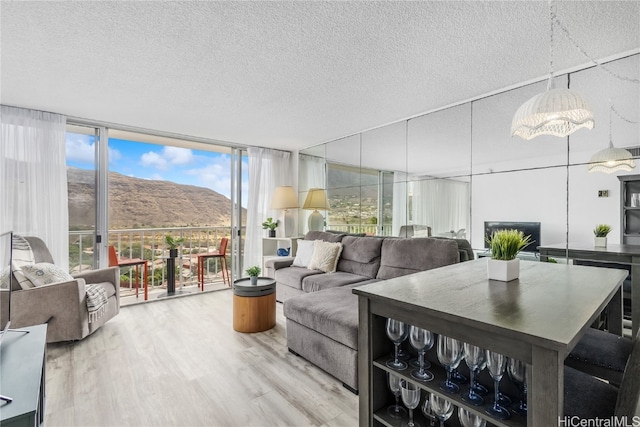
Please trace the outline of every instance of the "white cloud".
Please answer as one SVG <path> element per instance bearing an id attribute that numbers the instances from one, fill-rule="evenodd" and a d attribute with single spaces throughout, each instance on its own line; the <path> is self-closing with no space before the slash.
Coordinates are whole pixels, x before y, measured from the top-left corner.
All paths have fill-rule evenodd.
<path id="1" fill-rule="evenodd" d="M 151 151 L 145 153 L 141 156 L 140 163 L 146 167 L 152 167 L 163 171 L 168 170 L 169 165 L 181 166 L 193 163 L 195 158 L 193 154 L 192 150 L 184 148 L 166 146 L 163 147 L 161 152 Z"/>
<path id="2" fill-rule="evenodd" d="M 204 187 L 209 188 L 225 196 L 230 198 L 230 188 L 231 182 L 230 161 L 229 156 L 224 155 L 213 158 L 206 158 L 209 163 L 200 168 L 187 170 L 185 173 L 193 176 L 196 176 Z"/>
<path id="3" fill-rule="evenodd" d="M 84 163 L 93 164 L 95 156 L 94 151 L 93 137 L 89 135 L 73 134 L 66 133 L 66 160 L 68 161 Z"/>
<path id="4" fill-rule="evenodd" d="M 94 165 L 95 151 L 95 145 L 93 141 L 94 137 L 90 135 L 74 134 L 67 133 L 66 138 L 66 161 L 85 163 L 90 165 Z M 122 155 L 118 150 L 109 148 L 109 163 L 121 159 Z"/>
<path id="5" fill-rule="evenodd" d="M 190 149 L 169 146 L 165 146 L 163 149 L 162 156 L 168 161 L 172 164 L 177 165 L 186 165 L 194 162 L 194 156 L 192 150 Z"/>
<path id="6" fill-rule="evenodd" d="M 168 163 L 166 159 L 156 152 L 150 151 L 151 152 L 144 153 L 141 157 L 141 164 L 146 167 L 154 167 L 160 170 L 168 170 Z"/>

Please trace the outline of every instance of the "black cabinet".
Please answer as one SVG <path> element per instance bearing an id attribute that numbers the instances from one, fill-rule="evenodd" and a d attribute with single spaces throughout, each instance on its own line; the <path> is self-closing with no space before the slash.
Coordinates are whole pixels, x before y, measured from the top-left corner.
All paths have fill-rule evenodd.
<path id="1" fill-rule="evenodd" d="M 621 243 L 625 244 L 640 245 L 640 175 L 628 175 L 619 177 L 621 187 L 620 191 L 621 205 Z"/>

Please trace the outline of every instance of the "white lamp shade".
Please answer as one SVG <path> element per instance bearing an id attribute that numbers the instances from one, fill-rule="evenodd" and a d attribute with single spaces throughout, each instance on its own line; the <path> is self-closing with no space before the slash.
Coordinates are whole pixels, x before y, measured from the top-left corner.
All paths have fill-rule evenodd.
<path id="1" fill-rule="evenodd" d="M 567 136 L 581 128 L 593 129 L 595 123 L 592 110 L 589 104 L 578 92 L 568 89 L 559 88 L 548 90 L 531 98 L 518 109 L 513 118 L 511 130 L 511 136 L 517 135 L 526 140 L 545 134 L 561 137 Z"/>
<path id="2" fill-rule="evenodd" d="M 628 150 L 615 147 L 611 144 L 608 148 L 595 153 L 590 160 L 588 167 L 588 172 L 598 172 L 611 173 L 619 171 L 632 171 L 635 167 L 635 163 L 632 155 Z"/>
<path id="3" fill-rule="evenodd" d="M 298 208 L 298 203 L 297 196 L 292 186 L 280 186 L 275 189 L 271 202 L 270 209 L 287 209 Z"/>
<path id="4" fill-rule="evenodd" d="M 316 188 L 311 188 L 308 192 L 307 196 L 303 205 L 303 209 L 310 210 L 316 210 L 320 209 L 325 210 L 331 209 L 327 199 L 326 192 L 324 189 Z"/>

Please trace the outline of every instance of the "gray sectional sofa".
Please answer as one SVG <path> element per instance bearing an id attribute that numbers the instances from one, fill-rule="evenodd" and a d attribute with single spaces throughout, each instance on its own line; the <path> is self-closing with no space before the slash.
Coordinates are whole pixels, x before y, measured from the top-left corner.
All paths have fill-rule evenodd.
<path id="1" fill-rule="evenodd" d="M 345 386 L 355 392 L 357 388 L 358 298 L 352 292 L 353 288 L 362 285 L 444 266 L 473 258 L 473 252 L 467 240 L 424 238 L 366 237 L 322 232 L 309 232 L 304 240 L 321 240 L 342 243 L 342 251 L 335 272 L 329 273 L 292 266 L 293 258 L 269 260 L 266 265 L 267 273 L 276 280 L 277 300 L 284 303 L 284 314 L 287 319 L 287 344 L 290 351 L 303 357 L 342 381 Z"/>

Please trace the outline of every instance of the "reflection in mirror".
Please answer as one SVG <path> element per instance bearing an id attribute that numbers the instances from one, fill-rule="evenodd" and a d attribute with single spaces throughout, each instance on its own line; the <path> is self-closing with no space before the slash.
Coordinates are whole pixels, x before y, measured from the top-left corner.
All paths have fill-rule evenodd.
<path id="1" fill-rule="evenodd" d="M 566 165 L 567 159 L 567 139 L 547 135 L 539 136 L 529 141 L 516 137 L 510 137 L 511 122 L 515 112 L 523 102 L 546 89 L 546 82 L 540 82 L 474 101 L 472 107 L 473 128 L 472 143 L 473 175 L 478 174 L 505 171 L 522 170 L 531 168 Z M 555 77 L 556 87 L 567 87 L 567 76 Z M 582 129 L 574 134 L 578 135 L 589 130 Z"/>
<path id="2" fill-rule="evenodd" d="M 468 176 L 471 172 L 471 103 L 436 112 L 409 120 L 408 133 L 408 173 L 413 176 L 426 176 L 443 178 L 447 177 Z"/>
<path id="3" fill-rule="evenodd" d="M 484 221 L 523 222 L 540 222 L 541 242 L 537 242 L 538 246 L 565 242 L 567 218 L 567 167 L 554 167 L 540 169 L 479 175 L 473 175 L 472 180 L 472 199 L 471 243 L 473 248 L 479 250 L 484 248 Z"/>
<path id="4" fill-rule="evenodd" d="M 410 223 L 415 226 L 426 226 L 430 228 L 431 235 L 436 237 L 467 238 L 467 231 L 470 225 L 470 185 L 468 177 L 460 178 L 446 178 L 442 179 L 425 177 L 413 179 L 409 184 L 409 196 L 411 209 L 410 214 Z M 428 237 L 419 235 L 414 232 L 414 237 Z"/>

